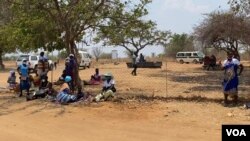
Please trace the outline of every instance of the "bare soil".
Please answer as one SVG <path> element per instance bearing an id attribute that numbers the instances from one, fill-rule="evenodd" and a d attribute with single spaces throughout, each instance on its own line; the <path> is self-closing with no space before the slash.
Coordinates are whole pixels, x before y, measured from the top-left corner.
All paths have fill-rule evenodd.
<path id="1" fill-rule="evenodd" d="M 15 68 L 15 63 L 11 62 L 5 62 L 6 66 L 8 70 L 0 73 L 0 141 L 7 141 L 73 141 L 87 140 L 96 141 L 179 141 L 221 141 L 221 124 L 250 124 L 250 110 L 244 109 L 243 104 L 250 101 L 250 62 L 242 62 L 246 67 L 244 74 L 240 78 L 240 86 L 239 90 L 240 102 L 238 106 L 222 107 L 223 96 L 221 90 L 222 71 L 206 71 L 202 69 L 200 64 L 180 64 L 173 62 L 164 63 L 162 69 L 138 69 L 138 76 L 133 77 L 130 73 L 132 70 L 127 68 L 125 63 L 121 63 L 117 65 L 111 63 L 96 65 L 94 67 L 99 67 L 101 73 L 112 72 L 116 80 L 117 94 L 117 99 L 113 101 L 87 104 L 81 102 L 68 105 L 61 105 L 49 102 L 43 99 L 26 102 L 24 97 L 20 98 L 11 92 L 5 89 L 8 75 L 11 68 Z M 91 68 L 79 71 L 82 79 L 88 80 L 95 68 Z M 84 90 L 96 95 L 100 90 L 102 86 L 85 86 Z M 63 65 L 61 63 L 53 73 L 53 79 L 49 73 L 50 79 L 56 80 L 60 75 L 63 69 Z"/>

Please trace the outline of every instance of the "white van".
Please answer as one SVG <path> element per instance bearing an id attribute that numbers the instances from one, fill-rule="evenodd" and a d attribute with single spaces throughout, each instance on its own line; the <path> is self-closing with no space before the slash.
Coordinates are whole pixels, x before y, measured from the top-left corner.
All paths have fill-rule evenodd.
<path id="1" fill-rule="evenodd" d="M 24 58 L 25 59 L 28 61 L 29 68 L 32 70 L 36 70 L 38 65 L 39 57 L 40 56 L 34 55 L 23 54 L 19 56 L 18 57 L 16 61 L 16 65 L 17 67 L 21 65 Z M 53 69 L 54 65 L 53 61 L 52 60 L 48 60 L 49 64 L 50 70 Z"/>
<path id="2" fill-rule="evenodd" d="M 79 51 L 80 56 L 81 58 L 80 57 L 80 62 L 79 67 L 83 67 L 84 68 L 88 67 L 88 69 L 91 65 L 91 57 L 89 53 L 85 51 Z"/>
<path id="3" fill-rule="evenodd" d="M 176 60 L 182 64 L 185 63 L 193 63 L 197 64 L 198 63 L 202 63 L 203 61 L 204 56 L 205 56 L 202 52 L 196 51 L 192 51 L 190 52 L 178 52 L 176 55 Z"/>

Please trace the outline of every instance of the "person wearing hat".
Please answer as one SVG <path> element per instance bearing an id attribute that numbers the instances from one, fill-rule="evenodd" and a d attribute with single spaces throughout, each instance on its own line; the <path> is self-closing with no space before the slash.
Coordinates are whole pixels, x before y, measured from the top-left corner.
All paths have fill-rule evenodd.
<path id="1" fill-rule="evenodd" d="M 238 91 L 239 77 L 243 71 L 243 66 L 238 59 L 234 58 L 233 59 L 233 54 L 229 53 L 226 55 L 228 55 L 227 59 L 224 61 L 223 66 L 224 74 L 224 78 L 222 84 L 223 85 L 224 101 L 225 106 L 227 106 L 228 102 L 228 96 L 231 96 L 233 98 L 234 104 L 237 104 L 238 100 Z M 238 74 L 238 69 L 240 69 L 239 73 Z"/>
<path id="2" fill-rule="evenodd" d="M 22 95 L 22 91 L 25 90 L 27 91 L 27 95 L 29 95 L 30 84 L 29 79 L 29 72 L 30 74 L 29 68 L 27 64 L 27 60 L 25 58 L 24 60 L 23 58 L 22 63 L 17 69 L 18 72 L 20 76 L 20 92 L 19 97 L 23 96 Z"/>
<path id="3" fill-rule="evenodd" d="M 115 81 L 112 74 L 111 73 L 108 73 L 104 74 L 104 80 L 103 85 L 102 92 L 95 97 L 95 101 L 100 101 L 102 99 L 106 100 L 111 97 L 114 97 L 115 95 L 116 90 L 115 85 Z"/>
<path id="4" fill-rule="evenodd" d="M 58 103 L 65 104 L 73 102 L 75 102 L 81 98 L 82 96 L 83 98 L 83 94 L 72 95 L 71 92 L 71 88 L 70 90 L 69 84 L 72 80 L 71 76 L 66 76 L 64 80 L 64 82 L 61 87 L 59 92 L 56 97 L 56 100 Z"/>
<path id="5" fill-rule="evenodd" d="M 17 85 L 15 71 L 13 70 L 10 71 L 10 76 L 8 78 L 7 83 L 9 84 L 8 88 L 9 86 L 9 89 L 15 89 L 16 85 Z"/>

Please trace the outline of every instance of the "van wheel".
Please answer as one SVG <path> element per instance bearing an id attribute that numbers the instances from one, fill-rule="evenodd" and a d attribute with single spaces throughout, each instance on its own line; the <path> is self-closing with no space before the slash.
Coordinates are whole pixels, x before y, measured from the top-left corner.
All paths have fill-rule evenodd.
<path id="1" fill-rule="evenodd" d="M 179 61 L 181 65 L 182 64 L 185 62 L 182 60 Z"/>
<path id="2" fill-rule="evenodd" d="M 194 60 L 193 61 L 194 64 L 198 64 L 198 62 L 196 59 Z"/>

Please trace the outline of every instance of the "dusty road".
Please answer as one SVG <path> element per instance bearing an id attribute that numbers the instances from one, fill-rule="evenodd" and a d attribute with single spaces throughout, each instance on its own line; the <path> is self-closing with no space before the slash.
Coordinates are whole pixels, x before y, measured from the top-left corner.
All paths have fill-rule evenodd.
<path id="1" fill-rule="evenodd" d="M 139 74 L 136 78 L 130 75 L 130 70 L 126 68 L 125 64 L 120 64 L 116 66 L 110 64 L 100 65 L 101 72 L 112 72 L 116 78 L 118 91 L 118 95 L 125 97 L 122 101 L 112 102 L 85 104 L 79 103 L 63 106 L 42 100 L 26 102 L 24 98 L 19 98 L 10 92 L 0 91 L 0 141 L 53 141 L 57 140 L 64 141 L 78 141 L 82 140 L 101 141 L 114 141 L 118 140 L 123 141 L 181 141 L 185 140 L 190 141 L 221 141 L 221 125 L 230 123 L 235 124 L 243 123 L 250 124 L 250 111 L 245 109 L 240 105 L 236 107 L 223 107 L 221 104 L 222 97 L 219 84 L 221 72 L 207 72 L 200 69 L 200 65 L 187 64 L 181 65 L 171 62 L 161 69 L 152 69 L 138 70 Z M 240 96 L 242 101 L 248 100 L 250 80 L 241 78 Z M 86 69 L 81 71 L 81 77 L 88 80 L 95 68 Z M 0 72 L 0 86 L 4 86 L 9 72 Z M 86 90 L 96 94 L 100 88 L 98 87 L 85 87 Z M 53 78 L 57 78 L 60 74 L 62 66 L 53 73 Z M 146 95 L 147 97 L 126 98 L 127 95 Z M 249 68 L 247 68 L 245 76 L 249 77 Z M 8 63 L 8 67 L 14 67 L 13 63 Z M 166 80 L 166 69 L 169 71 Z M 153 98 L 160 95 L 162 98 Z"/>

